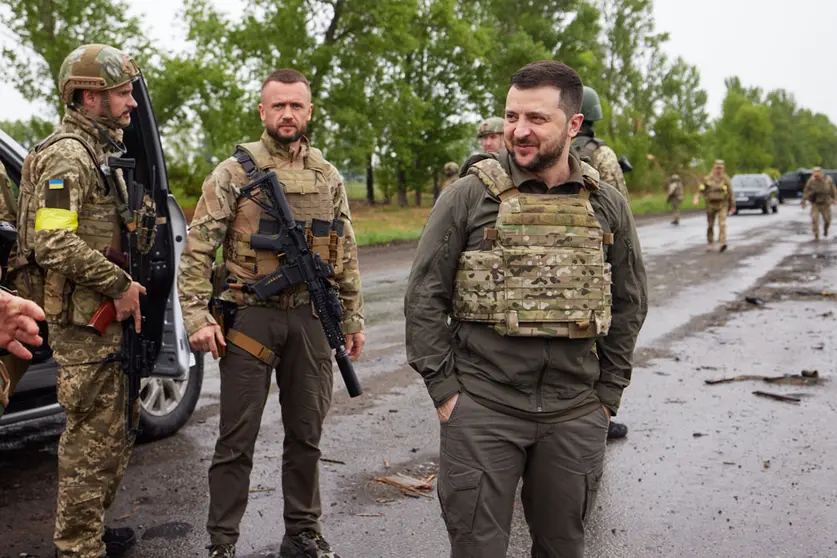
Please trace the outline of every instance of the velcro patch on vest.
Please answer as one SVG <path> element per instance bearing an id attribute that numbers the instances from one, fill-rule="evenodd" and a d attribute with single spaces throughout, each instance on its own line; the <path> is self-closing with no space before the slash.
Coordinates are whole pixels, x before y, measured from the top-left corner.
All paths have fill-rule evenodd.
<path id="1" fill-rule="evenodd" d="M 283 184 L 285 193 L 308 194 L 318 193 L 317 182 L 317 176 L 315 172 L 307 169 L 303 170 L 277 170 L 275 172 L 279 181 Z"/>

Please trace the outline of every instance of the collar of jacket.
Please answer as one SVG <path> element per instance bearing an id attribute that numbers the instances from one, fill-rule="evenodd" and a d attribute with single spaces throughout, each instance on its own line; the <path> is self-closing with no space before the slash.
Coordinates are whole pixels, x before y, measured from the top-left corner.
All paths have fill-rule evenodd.
<path id="1" fill-rule="evenodd" d="M 271 136 L 265 130 L 261 136 L 261 140 L 268 150 L 271 155 L 292 162 L 301 158 L 303 160 L 308 156 L 310 144 L 308 138 L 304 135 L 300 140 L 299 147 L 294 151 L 291 150 L 291 144 L 286 144 L 278 142 Z"/>
<path id="2" fill-rule="evenodd" d="M 111 146 L 100 134 L 100 129 L 118 145 L 116 146 L 122 146 L 123 130 L 119 129 L 110 128 L 100 123 L 94 123 L 93 120 L 75 109 L 67 108 L 62 121 L 62 126 L 65 130 L 82 136 L 90 145 L 103 152 L 112 152 Z"/>
<path id="3" fill-rule="evenodd" d="M 576 155 L 570 151 L 568 163 L 569 164 L 570 174 L 568 178 L 564 183 L 547 187 L 544 182 L 529 171 L 521 168 L 515 163 L 510 153 L 503 148 L 499 154 L 499 160 L 501 164 L 509 174 L 515 187 L 519 189 L 525 185 L 536 190 L 545 191 L 554 187 L 560 186 L 563 191 L 563 186 L 570 186 L 579 187 L 583 185 L 583 176 L 580 163 Z"/>

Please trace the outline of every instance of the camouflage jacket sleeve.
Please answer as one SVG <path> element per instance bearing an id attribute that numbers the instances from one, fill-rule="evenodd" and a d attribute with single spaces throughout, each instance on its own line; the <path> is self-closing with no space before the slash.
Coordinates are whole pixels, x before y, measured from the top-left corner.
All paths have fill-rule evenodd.
<path id="1" fill-rule="evenodd" d="M 131 279 L 127 273 L 106 259 L 102 253 L 93 249 L 76 234 L 78 226 L 78 216 L 84 203 L 92 195 L 98 195 L 99 179 L 89 155 L 83 146 L 72 140 L 62 140 L 45 149 L 38 157 L 34 174 L 40 181 L 35 185 L 37 205 L 35 224 L 34 250 L 37 263 L 45 269 L 56 271 L 78 285 L 92 289 L 112 298 L 118 298 L 130 287 Z"/>
<path id="2" fill-rule="evenodd" d="M 600 180 L 617 188 L 624 197 L 629 200 L 628 192 L 624 175 L 619 165 L 617 157 L 613 149 L 606 145 L 603 145 L 594 151 L 592 158 L 592 164 L 598 171 L 600 176 Z"/>
<path id="3" fill-rule="evenodd" d="M 16 202 L 11 181 L 8 177 L 2 162 L 0 162 L 0 221 L 6 221 L 15 225 L 17 213 Z"/>
<path id="4" fill-rule="evenodd" d="M 802 200 L 805 201 L 810 201 L 811 197 L 812 191 L 813 180 L 809 178 L 806 182 L 803 189 Z"/>
<path id="5" fill-rule="evenodd" d="M 462 388 L 455 372 L 452 331 L 446 322 L 452 310 L 452 294 L 460 255 L 467 245 L 469 208 L 478 203 L 486 190 L 476 177 L 470 176 L 455 182 L 441 193 L 438 201 L 433 207 L 420 239 L 408 281 L 404 304 L 406 323 L 406 349 L 408 362 L 423 378 L 431 398 L 437 408 Z"/>
<path id="6" fill-rule="evenodd" d="M 208 310 L 208 302 L 212 295 L 212 287 L 210 276 L 216 253 L 226 237 L 228 226 L 235 213 L 236 203 L 236 189 L 233 178 L 233 166 L 238 164 L 229 159 L 217 167 L 204 181 L 201 195 L 188 229 L 186 245 L 179 264 L 178 275 L 178 289 L 185 323 L 190 336 L 205 326 L 216 323 Z"/>
<path id="7" fill-rule="evenodd" d="M 334 167 L 329 165 L 327 178 L 332 185 L 333 197 L 334 215 L 342 220 L 344 224 L 343 249 L 343 270 L 336 278 L 339 291 L 339 297 L 345 311 L 342 327 L 345 334 L 361 333 L 364 329 L 364 307 L 358 259 L 357 245 L 351 221 L 351 215 L 346 190 L 339 172 Z"/>
<path id="8" fill-rule="evenodd" d="M 605 212 L 612 215 L 614 242 L 609 248 L 607 261 L 612 265 L 612 321 L 608 334 L 596 343 L 600 366 L 600 376 L 594 387 L 600 400 L 615 415 L 620 405 L 622 392 L 629 385 L 632 373 L 633 355 L 637 338 L 647 313 L 647 280 L 638 237 L 634 221 L 626 200 L 614 196 L 601 201 Z"/>
<path id="9" fill-rule="evenodd" d="M 724 179 L 724 183 L 727 188 L 727 197 L 728 207 L 730 211 L 735 210 L 736 207 L 735 196 L 733 188 L 730 177 L 725 175 Z"/>

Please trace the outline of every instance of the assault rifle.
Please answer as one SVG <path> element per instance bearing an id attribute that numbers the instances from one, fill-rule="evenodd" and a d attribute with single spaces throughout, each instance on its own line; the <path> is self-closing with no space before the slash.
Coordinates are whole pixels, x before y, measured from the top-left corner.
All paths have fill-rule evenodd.
<path id="1" fill-rule="evenodd" d="M 623 156 L 619 158 L 618 163 L 623 173 L 628 173 L 632 171 L 632 166 L 627 156 L 623 155 Z"/>
<path id="2" fill-rule="evenodd" d="M 133 280 L 144 285 L 148 281 L 143 277 L 144 259 L 150 250 L 156 225 L 156 214 L 153 208 L 146 207 L 144 203 L 145 188 L 134 180 L 135 159 L 110 157 L 107 162 L 110 169 L 122 169 L 128 194 L 127 207 L 133 217 L 133 222 L 126 224 L 122 234 L 122 246 L 126 254 L 110 253 L 110 260 L 115 261 L 127 270 Z M 126 410 L 126 429 L 128 437 L 133 440 L 138 432 L 138 427 L 134 419 L 134 408 L 140 392 L 142 378 L 149 377 L 154 370 L 159 350 L 159 344 L 136 331 L 133 318 L 123 322 L 123 342 L 119 358 L 122 370 L 127 375 L 128 383 Z M 103 331 L 116 316 L 113 300 L 108 300 L 99 308 L 88 326 Z M 108 312 L 111 307 L 114 313 L 108 322 L 99 312 Z M 151 200 L 154 200 L 154 190 L 152 177 Z M 111 187 L 116 187 L 115 180 Z"/>
<path id="3" fill-rule="evenodd" d="M 259 205 L 279 226 L 278 234 L 251 234 L 251 248 L 258 250 L 268 250 L 280 257 L 280 266 L 278 270 L 256 282 L 242 287 L 242 291 L 252 293 L 262 300 L 278 294 L 293 286 L 305 282 L 315 313 L 318 317 L 330 347 L 336 351 L 335 358 L 350 397 L 361 396 L 362 390 L 345 347 L 345 339 L 341 327 L 343 312 L 336 289 L 328 279 L 334 275 L 334 268 L 309 248 L 304 226 L 294 219 L 281 185 L 275 172 L 263 173 L 241 190 L 241 194 Z M 260 192 L 267 198 L 267 203 L 256 195 Z"/>

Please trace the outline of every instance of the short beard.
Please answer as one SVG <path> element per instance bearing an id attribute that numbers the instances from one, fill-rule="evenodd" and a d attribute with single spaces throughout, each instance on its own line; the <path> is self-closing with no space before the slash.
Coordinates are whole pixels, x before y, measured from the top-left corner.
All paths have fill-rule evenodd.
<path id="1" fill-rule="evenodd" d="M 568 140 L 567 132 L 565 131 L 563 137 L 559 139 L 554 148 L 542 153 L 538 152 L 532 161 L 527 165 L 523 165 L 518 162 L 517 158 L 512 150 L 514 161 L 519 167 L 534 173 L 540 173 L 552 167 L 559 162 Z M 525 143 L 522 144 L 513 142 L 514 145 L 530 145 Z"/>
<path id="2" fill-rule="evenodd" d="M 293 143 L 301 139 L 304 135 L 308 126 L 303 125 L 302 129 L 298 130 L 291 136 L 283 136 L 279 134 L 278 127 L 274 129 L 267 128 L 267 134 L 271 137 L 277 142 L 281 144 L 288 145 Z"/>

